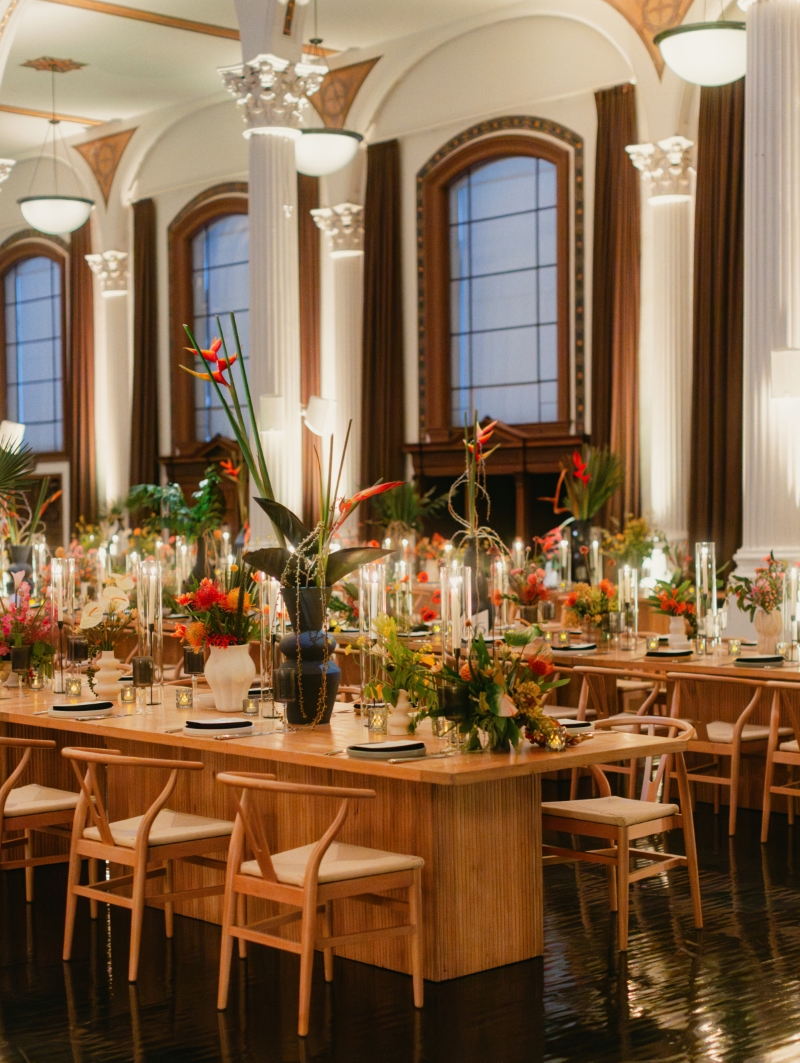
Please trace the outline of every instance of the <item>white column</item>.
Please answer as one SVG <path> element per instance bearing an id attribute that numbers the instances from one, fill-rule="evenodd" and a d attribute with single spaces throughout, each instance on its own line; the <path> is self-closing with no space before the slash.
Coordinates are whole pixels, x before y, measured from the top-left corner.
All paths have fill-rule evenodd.
<path id="1" fill-rule="evenodd" d="M 278 135 L 254 135 L 250 137 L 249 180 L 250 276 L 250 381 L 254 401 L 258 403 L 259 426 L 268 451 L 267 462 L 276 499 L 297 513 L 302 509 L 302 454 L 299 316 L 299 279 L 297 205 L 297 180 L 292 139 Z M 258 505 L 251 502 L 251 533 L 254 543 L 270 537 L 271 525 Z"/>
<path id="2" fill-rule="evenodd" d="M 330 263 L 323 270 L 323 333 L 321 371 L 321 389 L 323 397 L 336 400 L 335 440 L 335 453 L 340 454 L 350 424 L 350 434 L 340 493 L 346 496 L 352 495 L 360 485 L 362 369 L 363 262 L 363 241 L 362 206 L 343 202 L 332 208 L 324 207 L 312 211 L 316 224 L 327 237 L 324 241 L 324 253 L 329 253 Z"/>
<path id="3" fill-rule="evenodd" d="M 691 189 L 693 172 L 689 164 L 690 141 L 676 136 L 653 144 L 628 146 L 632 162 L 642 172 L 648 237 L 642 274 L 648 279 L 649 291 L 642 296 L 648 307 L 641 344 L 641 423 L 647 446 L 641 447 L 649 466 L 643 469 L 643 492 L 653 522 L 672 542 L 687 539 L 692 381 L 693 202 Z"/>
<path id="4" fill-rule="evenodd" d="M 761 0 L 750 7 L 747 28 L 748 52 L 745 103 L 744 308 L 743 544 L 735 559 L 741 570 L 751 572 L 772 547 L 782 559 L 800 559 L 800 402 L 795 398 L 773 398 L 771 385 L 772 351 L 791 350 L 790 361 L 800 359 L 800 112 L 800 2 L 796 0 Z"/>

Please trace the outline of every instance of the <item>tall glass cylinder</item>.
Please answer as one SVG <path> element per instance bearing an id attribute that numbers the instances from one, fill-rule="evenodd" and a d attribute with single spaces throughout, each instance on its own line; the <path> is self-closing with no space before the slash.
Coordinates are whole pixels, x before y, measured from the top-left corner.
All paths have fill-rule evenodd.
<path id="1" fill-rule="evenodd" d="M 267 691 L 271 697 L 273 682 L 273 653 L 272 644 L 275 622 L 279 588 L 279 581 L 270 577 L 264 572 L 260 572 L 258 584 L 259 598 L 260 632 L 260 654 L 261 702 L 267 701 Z"/>
<path id="2" fill-rule="evenodd" d="M 600 547 L 600 541 L 597 539 L 592 539 L 590 546 L 589 563 L 590 581 L 593 586 L 598 586 L 603 577 L 602 560 L 602 553 Z"/>
<path id="3" fill-rule="evenodd" d="M 139 657 L 152 657 L 154 664 L 154 677 L 150 693 L 150 703 L 158 703 L 162 702 L 163 684 L 163 616 L 161 574 L 161 565 L 155 560 L 151 558 L 139 563 L 137 574 L 137 603 L 138 647 Z"/>
<path id="4" fill-rule="evenodd" d="M 492 634 L 498 636 L 508 625 L 508 614 L 509 574 L 508 561 L 504 556 L 493 558 L 491 568 L 491 583 L 492 615 L 493 619 Z"/>
<path id="5" fill-rule="evenodd" d="M 50 602 L 51 608 L 52 628 L 56 638 L 56 652 L 59 660 L 54 663 L 54 679 L 53 688 L 55 693 L 64 693 L 64 635 L 63 631 L 67 613 L 66 608 L 67 565 L 65 558 L 53 558 L 51 568 L 51 595 Z"/>
<path id="6" fill-rule="evenodd" d="M 442 640 L 444 653 L 459 658 L 463 652 L 468 654 L 472 639 L 471 627 L 472 617 L 472 571 L 470 566 L 462 566 L 454 563 L 441 569 Z"/>
<path id="7" fill-rule="evenodd" d="M 32 578 L 33 582 L 32 595 L 34 599 L 39 600 L 44 596 L 45 588 L 45 572 L 47 563 L 48 548 L 46 542 L 38 542 L 33 544 L 32 551 Z"/>
<path id="8" fill-rule="evenodd" d="M 558 544 L 559 572 L 560 586 L 562 590 L 568 589 L 572 582 L 572 574 L 571 567 L 572 563 L 570 538 L 566 537 L 561 539 Z"/>
<path id="9" fill-rule="evenodd" d="M 717 598 L 717 580 L 715 554 L 715 544 L 711 542 L 698 542 L 695 546 L 696 604 L 697 629 L 699 635 L 716 641 L 719 637 L 718 605 Z"/>
<path id="10" fill-rule="evenodd" d="M 378 636 L 377 620 L 379 616 L 386 613 L 386 567 L 382 562 L 363 565 L 359 568 L 359 635 L 361 682 L 361 705 L 364 706 L 364 688 L 376 675 L 376 662 L 370 650 L 377 640 Z"/>
<path id="11" fill-rule="evenodd" d="M 622 616 L 624 642 L 621 648 L 625 649 L 635 649 L 638 632 L 638 571 L 627 564 L 620 569 L 618 587 L 618 595 L 619 611 Z"/>
<path id="12" fill-rule="evenodd" d="M 395 618 L 398 630 L 405 632 L 410 631 L 412 626 L 413 606 L 413 598 L 409 565 L 405 559 L 394 562 L 393 578 L 388 590 L 388 597 L 391 615 Z"/>
<path id="13" fill-rule="evenodd" d="M 791 645 L 791 660 L 796 660 L 798 656 L 798 594 L 800 590 L 798 575 L 798 568 L 796 564 L 791 564 L 784 580 L 784 640 Z"/>

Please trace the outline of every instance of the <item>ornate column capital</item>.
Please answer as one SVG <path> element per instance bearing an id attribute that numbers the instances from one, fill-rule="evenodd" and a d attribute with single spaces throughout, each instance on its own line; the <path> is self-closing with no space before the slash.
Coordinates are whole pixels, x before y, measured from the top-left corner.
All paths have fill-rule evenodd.
<path id="1" fill-rule="evenodd" d="M 299 124 L 304 113 L 310 105 L 308 97 L 317 92 L 328 69 L 323 61 L 314 56 L 304 56 L 302 61 L 294 64 L 271 54 L 262 54 L 247 63 L 220 69 L 219 73 L 228 92 L 236 98 L 238 106 L 242 107 L 246 128 L 243 135 L 247 138 L 255 133 L 281 135 L 293 138 L 300 135 Z"/>
<path id="2" fill-rule="evenodd" d="M 124 252 L 111 250 L 103 253 L 86 255 L 85 258 L 90 268 L 100 282 L 101 292 L 104 297 L 124 296 L 127 292 L 127 274 L 125 270 L 128 254 Z"/>
<path id="3" fill-rule="evenodd" d="M 694 146 L 694 142 L 677 135 L 660 141 L 655 144 L 650 143 L 626 146 L 626 150 L 634 167 L 640 171 L 643 179 L 647 184 L 650 202 L 661 200 L 672 201 L 685 200 L 691 198 L 691 177 L 694 171 L 691 165 L 691 150 Z"/>
<path id="4" fill-rule="evenodd" d="M 363 254 L 364 227 L 363 222 L 363 205 L 349 203 L 342 203 L 332 207 L 324 207 L 310 210 L 310 212 L 318 228 L 329 236 L 331 241 L 331 249 L 330 253 L 332 258 L 351 257 Z"/>

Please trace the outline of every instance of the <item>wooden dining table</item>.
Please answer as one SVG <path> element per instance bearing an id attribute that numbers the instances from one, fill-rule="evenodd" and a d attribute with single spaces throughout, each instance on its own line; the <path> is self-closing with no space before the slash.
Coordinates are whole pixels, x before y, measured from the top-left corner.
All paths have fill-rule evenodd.
<path id="1" fill-rule="evenodd" d="M 168 806 L 173 810 L 233 819 L 231 790 L 215 783 L 216 772 L 238 770 L 271 772 L 284 781 L 372 788 L 377 800 L 356 802 L 339 837 L 340 841 L 424 857 L 425 978 L 439 982 L 541 955 L 544 947 L 541 836 L 541 776 L 557 770 L 669 753 L 680 748 L 679 740 L 643 734 L 604 732 L 562 752 L 549 752 L 525 742 L 519 753 L 466 753 L 399 764 L 349 758 L 346 747 L 369 740 L 364 718 L 343 702 L 337 705 L 330 725 L 225 741 L 173 732 L 188 718 L 216 718 L 216 712 L 177 710 L 172 687 L 166 687 L 164 703 L 137 715 L 134 706 L 115 706 L 115 717 L 86 722 L 51 718 L 45 711 L 54 700 L 53 694 L 32 693 L 0 699 L 0 734 L 54 738 L 59 747 L 74 745 L 117 749 L 126 754 L 203 761 L 204 772 L 182 772 Z M 338 801 L 307 801 L 291 796 L 263 805 L 268 839 L 276 853 L 318 840 L 335 814 Z M 141 814 L 164 785 L 164 772 L 138 773 L 136 787 L 124 769 L 107 770 L 109 808 L 114 820 Z M 409 969 L 405 946 L 396 938 L 342 949 L 344 956 L 406 973 Z M 78 784 L 63 757 L 36 749 L 26 781 L 75 790 Z M 342 934 L 392 922 L 391 910 L 343 901 L 338 917 Z M 220 923 L 220 898 L 214 896 L 176 906 L 182 914 Z M 185 867 L 185 886 L 212 885 L 219 874 L 203 868 Z M 440 752 L 441 741 L 428 734 L 422 736 L 429 753 Z M 64 843 L 43 836 L 39 845 L 56 847 Z M 254 718 L 255 731 L 261 731 L 266 721 Z"/>

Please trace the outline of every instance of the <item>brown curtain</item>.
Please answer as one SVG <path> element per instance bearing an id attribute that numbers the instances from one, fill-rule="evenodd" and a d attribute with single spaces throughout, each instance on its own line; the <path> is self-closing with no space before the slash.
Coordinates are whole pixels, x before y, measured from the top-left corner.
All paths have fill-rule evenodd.
<path id="1" fill-rule="evenodd" d="M 133 204 L 133 374 L 130 479 L 131 485 L 159 482 L 158 439 L 159 427 L 158 408 L 157 262 L 155 205 L 153 199 L 144 199 Z"/>
<path id="2" fill-rule="evenodd" d="M 301 392 L 303 405 L 307 403 L 310 396 L 320 394 L 321 380 L 320 355 L 320 233 L 309 211 L 319 206 L 319 179 L 298 173 L 300 305 Z M 304 423 L 303 428 L 303 519 L 309 527 L 313 527 L 319 518 L 319 480 L 317 464 L 313 452 L 315 446 L 318 451 L 322 440 L 310 432 Z"/>
<path id="3" fill-rule="evenodd" d="M 71 468 L 71 520 L 73 524 L 81 516 L 91 523 L 96 519 L 97 501 L 94 419 L 94 340 L 93 317 L 93 276 L 84 256 L 91 253 L 90 220 L 72 234 L 70 246 L 69 297 L 69 364 L 65 392 L 65 400 L 68 410 L 68 446 Z"/>
<path id="4" fill-rule="evenodd" d="M 639 327 L 640 209 L 639 177 L 624 148 L 638 142 L 634 85 L 625 84 L 595 93 L 598 122 L 595 177 L 592 330 L 592 443 L 610 447 L 622 460 L 625 473 L 624 486 L 609 503 L 608 515 L 622 522 L 628 513 L 639 513 L 638 341 Z"/>
<path id="5" fill-rule="evenodd" d="M 728 85 L 702 89 L 699 115 L 695 223 L 693 385 L 689 525 L 690 541 L 715 541 L 718 564 L 729 560 L 742 543 L 743 320 L 743 196 L 744 174 L 744 108 L 745 78 Z"/>
<path id="6" fill-rule="evenodd" d="M 371 145 L 367 151 L 367 179 L 364 216 L 365 226 L 361 483 L 364 487 L 380 479 L 389 480 L 403 479 L 405 474 L 404 441 L 404 389 L 401 250 L 400 185 L 401 181 L 399 143 L 395 140 Z"/>

